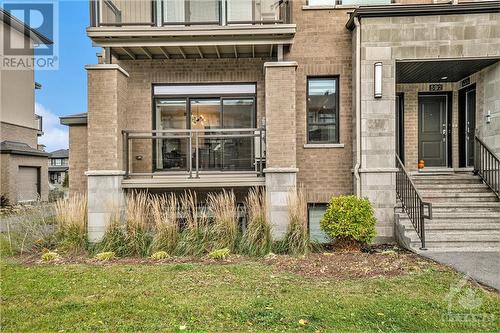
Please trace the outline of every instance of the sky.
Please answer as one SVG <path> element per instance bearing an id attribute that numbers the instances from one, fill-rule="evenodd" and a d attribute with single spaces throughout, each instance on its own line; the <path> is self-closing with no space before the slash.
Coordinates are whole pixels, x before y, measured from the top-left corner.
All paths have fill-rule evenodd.
<path id="1" fill-rule="evenodd" d="M 87 64 L 93 64 L 97 63 L 96 54 L 101 49 L 92 47 L 92 43 L 86 35 L 85 29 L 89 24 L 89 7 L 88 0 L 60 0 L 58 8 L 58 36 L 55 40 L 59 47 L 59 70 L 36 70 L 35 75 L 35 81 L 43 85 L 41 90 L 36 90 L 35 97 L 36 101 L 35 108 L 36 113 L 43 116 L 44 135 L 39 138 L 39 143 L 46 145 L 46 151 L 50 152 L 59 149 L 68 148 L 68 127 L 59 124 L 59 116 L 87 112 L 87 79 L 84 67 Z"/>

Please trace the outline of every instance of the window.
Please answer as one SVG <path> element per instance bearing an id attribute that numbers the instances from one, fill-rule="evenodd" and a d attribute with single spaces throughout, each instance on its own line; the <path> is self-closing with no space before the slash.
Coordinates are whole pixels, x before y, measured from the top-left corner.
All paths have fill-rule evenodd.
<path id="1" fill-rule="evenodd" d="M 319 203 L 313 204 L 308 204 L 308 222 L 310 239 L 312 242 L 323 243 L 330 243 L 330 238 L 321 230 L 320 225 L 320 221 L 324 214 L 327 208 L 327 204 Z"/>
<path id="2" fill-rule="evenodd" d="M 216 129 L 251 129 L 256 127 L 256 107 L 255 84 L 230 84 L 226 85 L 199 85 L 177 86 L 155 86 L 155 129 L 162 130 L 190 129 L 198 131 L 198 142 L 193 141 L 190 150 L 188 137 L 155 140 L 155 170 L 184 171 L 189 170 L 189 158 L 194 166 L 196 162 L 195 150 L 199 153 L 198 157 L 199 169 L 203 171 L 208 170 L 212 171 L 231 170 L 242 171 L 255 170 L 255 147 L 254 138 L 248 137 L 235 137 L 219 138 L 215 136 L 204 136 L 205 131 Z"/>
<path id="3" fill-rule="evenodd" d="M 336 1 L 334 0 L 309 0 L 308 3 L 309 6 L 332 6 L 336 4 Z"/>
<path id="4" fill-rule="evenodd" d="M 338 77 L 324 77 L 322 78 L 309 78 L 307 82 L 307 139 L 308 143 L 328 144 L 335 143 L 339 143 L 339 131 L 338 127 L 339 111 L 339 106 Z"/>

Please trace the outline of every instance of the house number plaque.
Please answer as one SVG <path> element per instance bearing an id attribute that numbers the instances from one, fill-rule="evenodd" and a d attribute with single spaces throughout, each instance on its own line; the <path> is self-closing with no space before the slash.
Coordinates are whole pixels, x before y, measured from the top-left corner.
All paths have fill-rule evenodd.
<path id="1" fill-rule="evenodd" d="M 443 85 L 441 84 L 430 84 L 429 87 L 429 91 L 442 91 L 443 89 Z"/>

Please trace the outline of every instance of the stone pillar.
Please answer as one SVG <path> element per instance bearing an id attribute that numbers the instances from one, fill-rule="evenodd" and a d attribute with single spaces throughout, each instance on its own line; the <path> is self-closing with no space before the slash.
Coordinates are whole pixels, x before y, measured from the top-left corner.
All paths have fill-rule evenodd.
<path id="1" fill-rule="evenodd" d="M 377 222 L 376 227 L 377 235 L 376 242 L 383 242 L 394 239 L 394 209 L 396 201 L 395 182 L 395 62 L 392 58 L 392 52 L 391 47 L 365 47 L 361 53 L 361 166 L 360 170 L 361 178 L 361 196 L 369 199 L 374 207 Z M 383 63 L 383 86 L 381 98 L 374 98 L 374 65 L 377 61 Z"/>
<path id="2" fill-rule="evenodd" d="M 88 183 L 88 235 L 91 242 L 99 241 L 104 234 L 111 214 L 117 210 L 122 210 L 124 199 L 121 183 L 124 174 L 123 147 L 121 131 L 125 128 L 125 117 L 127 98 L 127 83 L 128 73 L 119 66 L 112 64 L 87 65 L 88 79 L 88 169 L 86 173 Z"/>
<path id="3" fill-rule="evenodd" d="M 295 104 L 296 84 L 296 62 L 266 62 L 264 66 L 265 74 L 265 105 L 266 127 L 266 167 L 264 171 L 266 175 L 266 189 L 268 205 L 268 213 L 272 228 L 272 235 L 274 239 L 281 239 L 286 232 L 288 224 L 288 215 L 287 198 L 289 191 L 296 191 L 296 175 L 298 170 L 296 160 L 296 108 Z"/>

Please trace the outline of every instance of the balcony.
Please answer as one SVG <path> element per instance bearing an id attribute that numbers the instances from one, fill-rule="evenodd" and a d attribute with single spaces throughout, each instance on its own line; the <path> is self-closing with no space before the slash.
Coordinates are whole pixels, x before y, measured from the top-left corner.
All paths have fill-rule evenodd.
<path id="1" fill-rule="evenodd" d="M 91 23 L 87 31 L 88 36 L 99 46 L 111 48 L 112 55 L 120 59 L 152 59 L 250 57 L 274 56 L 277 52 L 277 45 L 288 45 L 292 43 L 296 28 L 291 22 L 291 2 L 286 0 L 127 0 L 90 0 Z"/>
<path id="2" fill-rule="evenodd" d="M 223 187 L 241 187 L 262 186 L 266 183 L 264 178 L 265 158 L 265 130 L 257 128 L 230 128 L 225 129 L 179 129 L 144 131 L 123 130 L 125 177 L 122 183 L 123 188 L 150 188 L 154 189 L 195 187 L 200 188 Z M 142 155 L 137 155 L 138 148 L 144 153 L 144 147 L 150 147 L 153 152 L 150 167 L 151 172 L 139 172 L 134 170 L 134 160 L 142 160 Z M 144 145 L 144 140 L 148 141 L 151 145 Z"/>

